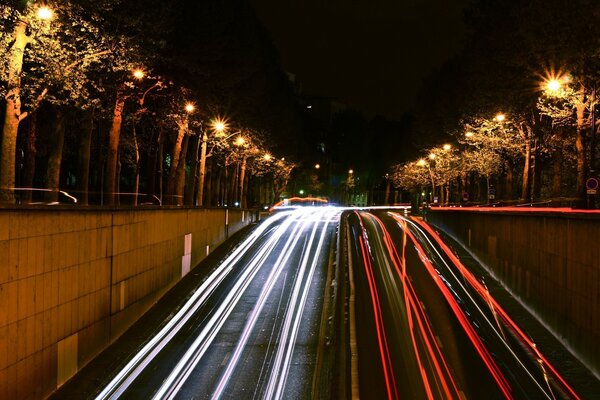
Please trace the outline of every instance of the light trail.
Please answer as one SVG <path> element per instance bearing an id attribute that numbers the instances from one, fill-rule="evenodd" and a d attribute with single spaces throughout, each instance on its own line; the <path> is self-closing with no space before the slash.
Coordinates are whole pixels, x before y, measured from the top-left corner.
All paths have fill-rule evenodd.
<path id="1" fill-rule="evenodd" d="M 495 316 L 499 314 L 501 318 L 513 331 L 538 359 L 543 370 L 544 365 L 549 368 L 553 375 L 563 386 L 567 393 L 575 399 L 579 399 L 579 397 L 566 381 L 542 354 L 534 343 L 517 325 L 508 314 L 491 295 L 485 286 L 480 283 L 452 251 L 443 241 L 437 233 L 432 229 L 430 225 L 417 219 L 417 223 L 430 234 L 436 242 L 474 289 L 483 297 L 487 299 Z"/>
<path id="2" fill-rule="evenodd" d="M 413 328 L 413 322 L 411 310 L 413 310 L 419 331 L 419 337 L 424 343 L 428 352 L 429 359 L 432 360 L 437 379 L 435 381 L 441 383 L 443 394 L 445 398 L 460 398 L 460 393 L 450 371 L 447 363 L 439 346 L 427 317 L 422 307 L 419 306 L 419 300 L 415 290 L 407 274 L 406 267 L 405 251 L 407 234 L 403 230 L 402 257 L 399 256 L 390 234 L 382 222 L 379 218 L 374 217 L 380 228 L 383 233 L 385 244 L 403 284 L 405 299 L 405 303 L 410 305 L 407 309 L 408 318 L 411 328 L 410 332 L 413 343 L 413 347 L 418 358 L 418 352 L 415 334 Z M 421 367 L 420 372 L 422 376 L 429 398 L 434 398 L 424 369 Z M 418 359 L 419 365 L 422 365 L 420 359 Z"/>
<path id="3" fill-rule="evenodd" d="M 241 245 L 234 250 L 230 256 L 221 263 L 193 294 L 190 298 L 153 338 L 149 340 L 104 388 L 96 397 L 96 399 L 118 399 L 147 366 L 160 352 L 191 317 L 205 302 L 218 286 L 231 271 L 233 266 L 252 245 L 256 243 L 259 238 L 279 220 L 289 217 L 292 213 L 282 213 L 273 216 L 257 227 Z"/>
<path id="4" fill-rule="evenodd" d="M 366 273 L 370 291 L 372 305 L 375 319 L 375 323 L 380 353 L 380 358 L 384 374 L 388 398 L 399 399 L 396 382 L 393 370 L 392 361 L 388 344 L 386 331 L 383 321 L 383 314 L 381 308 L 381 302 L 379 298 L 379 294 L 376 283 L 372 264 L 368 254 L 371 250 L 367 250 L 368 237 L 360 214 L 355 211 L 359 221 L 362 233 L 358 238 L 360 247 L 359 247 Z"/>
<path id="5" fill-rule="evenodd" d="M 244 271 L 231 290 L 209 321 L 205 325 L 196 340 L 191 345 L 155 394 L 153 399 L 170 399 L 174 398 L 203 356 L 252 281 L 263 265 L 264 261 L 287 231 L 292 222 L 299 220 L 303 226 L 311 222 L 305 219 L 311 210 L 299 210 L 294 213 L 294 218 L 287 218 L 282 225 L 278 227 L 276 231 L 272 233 L 268 240 L 255 255 L 250 263 L 245 267 Z"/>
<path id="6" fill-rule="evenodd" d="M 260 295 L 256 305 L 252 311 L 240 338 L 237 343 L 235 351 L 228 361 L 226 369 L 212 395 L 213 400 L 221 397 L 225 388 L 229 382 L 244 349 L 249 339 L 261 312 L 280 275 L 293 253 L 298 242 L 303 236 L 303 229 L 299 228 L 291 234 L 289 240 L 277 259 L 271 272 Z M 314 235 L 319 224 L 323 220 L 323 211 L 304 219 L 305 223 L 314 222 L 313 232 L 311 236 L 311 241 L 307 247 L 310 249 Z M 323 243 L 327 225 L 331 222 L 327 220 L 322 231 L 323 232 L 319 243 L 319 247 Z M 316 254 L 313 258 L 313 264 L 316 264 L 320 253 L 318 248 Z M 308 259 L 308 251 L 304 251 L 304 260 Z M 312 280 L 312 274 L 307 280 L 309 285 Z M 302 228 L 306 228 L 303 224 Z M 298 275 L 302 275 L 301 271 Z"/>
<path id="7" fill-rule="evenodd" d="M 546 383 L 546 376 L 544 365 L 552 372 L 557 382 L 570 397 L 578 399 L 579 397 L 541 353 L 534 344 L 512 320 L 491 295 L 443 242 L 429 225 L 413 218 L 410 220 L 396 213 L 388 213 L 401 225 L 409 224 L 417 231 L 446 267 L 448 271 L 472 303 L 492 331 L 497 336 L 498 342 L 502 344 L 517 364 L 545 396 L 549 399 L 555 398 L 550 387 L 539 382 L 533 375 L 507 341 L 503 331 L 489 319 L 486 313 L 479 307 L 478 303 L 464 286 L 461 279 L 456 276 L 454 271 L 442 256 L 424 231 L 429 233 L 469 284 L 479 295 L 484 302 L 493 304 L 491 312 L 500 314 L 502 319 L 525 347 L 529 348 L 531 353 L 535 355 L 544 375 L 544 383 Z M 430 262 L 420 244 L 417 248 L 421 258 L 425 264 Z M 416 239 L 409 230 L 409 236 L 413 236 L 416 245 Z"/>
<path id="8" fill-rule="evenodd" d="M 310 255 L 314 240 L 318 229 L 319 223 L 315 223 L 307 246 L 308 250 L 304 250 L 300 268 L 294 286 L 290 303 L 288 307 L 273 367 L 264 397 L 269 399 L 273 398 L 278 399 L 282 398 L 291 362 L 298 331 L 300 327 L 300 322 L 319 259 L 322 255 L 322 249 L 326 239 L 328 225 L 333 221 L 332 211 L 327 209 L 329 217 L 323 225 L 321 231 L 313 256 Z M 309 260 L 312 260 L 310 267 L 305 274 Z M 339 215 L 338 210 L 333 210 L 334 215 Z M 316 215 L 322 215 L 326 212 L 324 212 Z"/>
<path id="9" fill-rule="evenodd" d="M 402 257 L 399 256 L 388 232 L 381 220 L 372 214 L 364 213 L 359 216 L 369 220 L 374 229 L 378 231 L 373 240 L 382 250 L 384 260 L 378 260 L 384 263 L 389 272 L 396 271 L 402 285 L 401 291 L 404 298 L 404 302 L 396 301 L 400 305 L 404 305 L 404 314 L 406 318 L 406 323 L 410 336 L 410 343 L 414 359 L 421 378 L 424 394 L 429 400 L 441 396 L 445 398 L 460 398 L 459 392 L 436 340 L 431 327 L 428 322 L 412 284 L 406 272 L 406 268 L 404 254 L 406 242 L 404 234 L 402 246 Z M 432 372 L 433 381 L 438 385 L 438 396 L 434 395 L 429 376 Z M 424 359 L 421 355 L 420 346 L 425 350 Z M 393 299 L 393 293 L 387 293 L 388 299 Z M 430 363 L 427 369 L 424 364 L 425 359 Z M 406 351 L 403 357 L 408 357 Z M 383 243 L 378 239 L 382 237 Z"/>

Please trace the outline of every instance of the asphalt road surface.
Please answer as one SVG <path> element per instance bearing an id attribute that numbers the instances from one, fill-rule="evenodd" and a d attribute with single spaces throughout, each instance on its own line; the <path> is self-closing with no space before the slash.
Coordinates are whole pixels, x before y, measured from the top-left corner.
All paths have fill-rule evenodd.
<path id="1" fill-rule="evenodd" d="M 483 274 L 462 262 L 430 226 L 397 210 L 359 210 L 328 207 L 301 207 L 279 210 L 237 240 L 222 247 L 185 278 L 123 336 L 54 394 L 53 398 L 140 399 L 309 399 L 313 398 L 414 399 L 536 399 L 587 398 L 600 388 L 600 383 L 586 370 L 563 378 L 564 365 L 553 365 L 543 353 L 548 346 L 539 346 L 517 323 L 494 296 L 496 284 L 488 281 L 495 289 L 489 291 Z M 572 389 L 571 379 L 587 382 Z M 552 360 L 566 360 L 565 356 L 553 354 Z M 582 397 L 580 387 L 587 389 Z"/>

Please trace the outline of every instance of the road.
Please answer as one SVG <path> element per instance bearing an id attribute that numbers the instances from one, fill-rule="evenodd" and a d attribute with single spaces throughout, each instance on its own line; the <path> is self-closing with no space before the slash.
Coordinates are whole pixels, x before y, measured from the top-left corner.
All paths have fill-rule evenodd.
<path id="1" fill-rule="evenodd" d="M 318 364 L 322 361 L 323 344 L 319 339 L 326 336 L 321 331 L 323 325 L 324 296 L 333 240 L 340 211 L 328 208 L 302 208 L 292 211 L 281 211 L 264 222 L 215 269 L 176 314 L 121 370 L 98 394 L 97 398 L 229 398 L 311 398 L 319 388 Z"/>
<path id="2" fill-rule="evenodd" d="M 347 247 L 353 272 L 357 303 L 355 315 L 358 352 L 357 365 L 361 398 L 487 398 L 529 398 L 533 399 L 578 398 L 577 394 L 490 294 L 485 285 L 468 270 L 427 224 L 395 212 L 377 212 L 355 211 L 345 215 L 348 236 Z"/>
<path id="3" fill-rule="evenodd" d="M 397 210 L 362 210 L 327 207 L 302 207 L 278 210 L 242 238 L 195 281 L 183 282 L 170 292 L 188 293 L 170 305 L 149 312 L 137 326 L 140 334 L 126 335 L 101 355 L 95 369 L 92 364 L 57 392 L 53 398 L 140 399 L 255 399 L 361 398 L 366 399 L 427 399 L 580 398 L 524 331 L 515 323 L 486 287 L 483 276 L 467 268 L 430 226 Z M 123 358 L 115 363 L 110 356 Z"/>

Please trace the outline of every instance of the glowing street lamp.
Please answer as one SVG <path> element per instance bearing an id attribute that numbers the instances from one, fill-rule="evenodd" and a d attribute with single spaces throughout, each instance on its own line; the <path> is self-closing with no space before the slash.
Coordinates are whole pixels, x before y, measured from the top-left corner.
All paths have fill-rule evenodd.
<path id="1" fill-rule="evenodd" d="M 272 155 L 270 153 L 266 153 L 264 156 L 264 158 L 266 161 L 270 161 L 272 159 Z"/>
<path id="2" fill-rule="evenodd" d="M 36 13 L 37 17 L 41 19 L 42 20 L 50 20 L 52 19 L 54 15 L 53 10 L 46 6 L 42 6 L 38 8 Z"/>
<path id="3" fill-rule="evenodd" d="M 353 169 L 349 169 L 348 173 L 351 174 L 355 173 L 354 172 Z"/>
<path id="4" fill-rule="evenodd" d="M 223 133 L 226 129 L 226 123 L 223 121 L 219 119 L 217 119 L 212 122 L 212 126 L 214 130 L 218 133 Z"/>
<path id="5" fill-rule="evenodd" d="M 562 85 L 560 81 L 556 79 L 552 79 L 548 81 L 545 86 L 546 91 L 550 93 L 556 93 L 561 89 Z"/>
<path id="6" fill-rule="evenodd" d="M 244 145 L 246 141 L 245 140 L 242 136 L 238 136 L 238 138 L 236 139 L 234 143 L 238 146 L 240 146 Z"/>
<path id="7" fill-rule="evenodd" d="M 137 69 L 133 71 L 133 76 L 137 79 L 139 80 L 143 78 L 145 75 L 144 71 L 140 69 Z"/>
<path id="8" fill-rule="evenodd" d="M 506 118 L 506 116 L 504 114 L 500 113 L 498 114 L 494 117 L 494 121 L 495 120 L 499 122 L 503 122 Z"/>
<path id="9" fill-rule="evenodd" d="M 192 113 L 195 109 L 195 107 L 193 103 L 189 103 L 189 101 L 185 106 L 185 111 L 188 113 Z"/>
<path id="10" fill-rule="evenodd" d="M 470 138 L 474 136 L 474 133 L 470 131 L 469 131 L 465 133 L 465 137 Z"/>
<path id="11" fill-rule="evenodd" d="M 314 168 L 316 169 L 320 169 L 320 164 L 315 164 Z"/>
<path id="12" fill-rule="evenodd" d="M 443 150 L 448 151 L 452 148 L 451 144 L 444 144 L 443 146 Z"/>
<path id="13" fill-rule="evenodd" d="M 434 160 L 436 158 L 436 154 L 434 153 L 430 153 L 428 157 L 430 158 L 428 159 Z"/>

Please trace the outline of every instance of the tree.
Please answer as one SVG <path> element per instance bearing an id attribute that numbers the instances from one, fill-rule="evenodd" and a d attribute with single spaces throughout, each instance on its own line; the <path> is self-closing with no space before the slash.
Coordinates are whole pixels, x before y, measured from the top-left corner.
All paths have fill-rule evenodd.
<path id="1" fill-rule="evenodd" d="M 88 18 L 84 8 L 71 2 L 57 1 L 55 10 L 45 7 L 40 7 L 34 3 L 28 3 L 23 7 L 19 3 L 0 6 L 2 21 L 0 34 L 1 56 L 0 80 L 3 84 L 1 90 L 6 102 L 6 108 L 2 138 L 2 150 L 0 158 L 0 201 L 9 202 L 14 201 L 15 161 L 16 139 L 20 123 L 45 100 L 64 101 L 83 92 L 85 72 L 90 65 L 112 51 L 98 29 Z"/>

